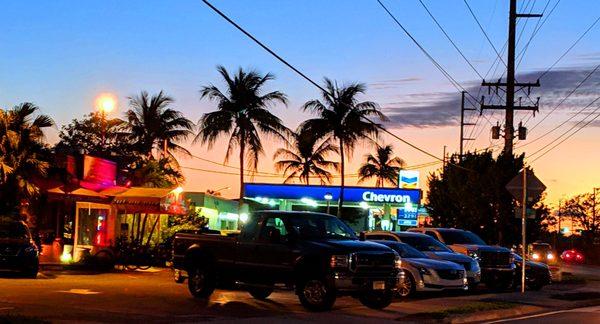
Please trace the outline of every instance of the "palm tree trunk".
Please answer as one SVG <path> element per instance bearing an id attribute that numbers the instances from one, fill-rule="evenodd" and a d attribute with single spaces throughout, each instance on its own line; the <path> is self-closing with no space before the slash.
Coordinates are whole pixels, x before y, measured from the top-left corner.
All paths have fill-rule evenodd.
<path id="1" fill-rule="evenodd" d="M 339 138 L 340 148 L 340 160 L 341 158 L 340 169 L 341 180 L 340 191 L 340 195 L 338 201 L 338 209 L 337 214 L 338 218 L 341 218 L 342 213 L 342 209 L 344 198 L 344 194 L 345 180 L 344 175 L 345 167 L 344 150 L 343 143 L 343 139 Z"/>
<path id="2" fill-rule="evenodd" d="M 244 162 L 245 144 L 243 136 L 240 140 L 240 151 L 239 155 L 240 169 L 240 189 L 239 204 L 239 208 L 241 208 L 243 203 L 244 193 Z"/>

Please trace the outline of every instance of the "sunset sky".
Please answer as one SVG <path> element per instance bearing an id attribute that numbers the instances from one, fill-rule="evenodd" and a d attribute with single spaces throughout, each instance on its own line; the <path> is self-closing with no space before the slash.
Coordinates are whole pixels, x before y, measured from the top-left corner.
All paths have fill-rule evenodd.
<path id="1" fill-rule="evenodd" d="M 0 107 L 6 108 L 26 101 L 34 102 L 58 124 L 49 134 L 48 141 L 56 142 L 59 127 L 92 111 L 95 100 L 100 93 L 113 93 L 119 101 L 113 116 L 120 117 L 127 108 L 127 97 L 146 90 L 152 93 L 164 90 L 176 99 L 174 107 L 194 121 L 215 108 L 214 102 L 200 101 L 198 89 L 210 83 L 223 87 L 214 66 L 220 64 L 231 70 L 243 67 L 273 73 L 277 78 L 268 87 L 286 92 L 290 100 L 288 107 L 276 107 L 272 110 L 292 129 L 309 116 L 298 109 L 305 101 L 319 97 L 318 91 L 245 37 L 199 1 L 71 1 L 4 1 L 0 24 Z M 449 153 L 458 152 L 460 94 L 386 14 L 375 0 L 343 1 L 235 1 L 213 0 L 215 5 L 312 78 L 321 81 L 325 75 L 340 82 L 359 81 L 369 85 L 365 99 L 377 101 L 392 120 L 385 125 L 393 132 L 439 157 L 445 144 Z M 530 119 L 528 114 L 518 113 L 515 122 L 524 121 L 530 129 L 528 141 L 518 142 L 516 152 L 529 155 L 550 142 L 584 118 L 590 119 L 599 102 L 577 115 L 573 115 L 600 95 L 600 71 L 596 72 L 559 108 L 533 129 L 600 61 L 600 22 L 540 81 L 543 87 L 531 94 L 532 98 L 540 96 L 540 113 Z M 548 202 L 554 204 L 564 196 L 591 191 L 593 186 L 600 186 L 600 121 L 599 119 L 532 164 L 538 176 L 548 187 Z M 561 1 L 531 42 L 518 69 L 518 81 L 535 81 L 599 17 L 600 2 L 596 0 Z M 481 81 L 450 44 L 417 0 L 384 0 L 385 4 L 442 66 L 474 96 L 488 95 L 487 90 L 478 92 Z M 489 70 L 496 56 L 462 0 L 425 1 L 427 6 L 481 74 Z M 470 5 L 499 51 L 506 41 L 508 0 L 470 0 Z M 237 197 L 237 176 L 184 169 L 187 190 L 218 189 L 230 185 L 223 195 Z M 477 124 L 474 129 L 467 129 L 467 135 L 478 136 L 467 149 L 478 149 L 503 144 L 501 140 L 491 140 L 489 128 L 504 116 L 487 110 L 482 118 L 467 118 Z M 389 137 L 383 137 L 382 142 L 394 145 L 396 153 L 411 165 L 426 163 L 433 159 Z M 222 162 L 225 150 L 223 145 L 211 150 L 190 143 L 186 146 L 197 156 Z M 180 159 L 183 166 L 236 173 L 235 169 L 212 164 L 195 159 Z M 538 20 L 518 21 L 518 34 L 523 31 L 517 54 L 527 43 Z M 272 153 L 281 143 L 270 143 L 259 165 L 259 171 L 273 172 Z M 519 0 L 521 10 L 542 12 L 548 1 Z M 370 147 L 358 147 L 347 168 L 353 174 Z M 501 64 L 490 72 L 488 80 L 498 80 L 504 68 Z M 564 122 L 563 126 L 542 138 L 523 147 L 518 147 L 556 128 Z M 278 178 L 255 177 L 256 182 L 281 182 Z M 427 173 L 436 170 L 432 167 L 422 170 L 422 185 Z M 549 0 L 548 13 L 557 0 Z M 348 182 L 354 184 L 357 178 L 349 178 Z"/>

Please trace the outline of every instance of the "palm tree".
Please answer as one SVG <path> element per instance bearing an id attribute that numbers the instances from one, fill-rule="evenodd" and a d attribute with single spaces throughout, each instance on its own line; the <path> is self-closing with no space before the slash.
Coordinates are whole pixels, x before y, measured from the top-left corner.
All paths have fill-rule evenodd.
<path id="1" fill-rule="evenodd" d="M 271 136 L 285 141 L 286 137 L 290 132 L 283 124 L 281 120 L 268 110 L 277 102 L 287 105 L 287 96 L 279 91 L 264 93 L 264 87 L 267 82 L 274 79 L 273 75 L 269 73 L 262 75 L 255 71 L 244 71 L 241 67 L 233 76 L 222 66 L 218 66 L 217 69 L 228 87 L 223 91 L 211 84 L 200 88 L 201 98 L 206 98 L 217 103 L 217 110 L 203 115 L 199 122 L 200 128 L 195 140 L 200 141 L 211 149 L 219 137 L 224 135 L 229 137 L 228 145 L 225 157 L 226 163 L 234 150 L 239 148 L 240 188 L 240 207 L 243 201 L 244 193 L 244 169 L 246 160 L 251 171 L 256 169 L 259 155 L 264 153 L 260 135 Z"/>
<path id="2" fill-rule="evenodd" d="M 366 86 L 361 83 L 353 83 L 340 87 L 330 79 L 325 78 L 324 83 L 325 92 L 321 94 L 322 100 L 312 100 L 305 103 L 303 109 L 317 114 L 318 117 L 305 121 L 301 126 L 304 130 L 323 138 L 332 138 L 338 141 L 340 149 L 340 165 L 341 183 L 340 198 L 338 202 L 338 217 L 340 217 L 343 203 L 343 197 L 345 182 L 344 176 L 345 168 L 345 153 L 350 155 L 358 142 L 378 137 L 380 125 L 368 120 L 369 117 L 375 117 L 382 121 L 388 120 L 386 116 L 381 112 L 377 103 L 370 101 L 360 102 L 357 97 L 366 92 Z"/>
<path id="3" fill-rule="evenodd" d="M 44 142 L 44 129 L 54 125 L 52 119 L 45 115 L 34 116 L 39 109 L 36 105 L 29 103 L 23 103 L 9 110 L 0 110 L 0 194 L 2 202 L 4 208 L 14 208 L 17 204 L 38 194 L 40 190 L 33 181 L 45 175 L 49 165 L 46 161 L 48 150 Z"/>
<path id="4" fill-rule="evenodd" d="M 276 171 L 283 171 L 286 176 L 285 183 L 291 182 L 296 178 L 308 185 L 310 181 L 310 176 L 317 176 L 322 184 L 331 183 L 332 176 L 328 169 L 332 168 L 337 170 L 339 166 L 338 162 L 327 160 L 326 156 L 330 153 L 339 153 L 339 149 L 328 140 L 319 142 L 316 136 L 307 132 L 302 132 L 301 130 L 293 135 L 293 142 L 291 148 L 281 148 L 276 151 L 273 157 L 274 160 L 280 158 L 275 164 Z"/>
<path id="5" fill-rule="evenodd" d="M 186 139 L 191 135 L 194 126 L 193 122 L 183 116 L 184 115 L 180 112 L 169 107 L 174 103 L 174 99 L 161 91 L 157 94 L 150 96 L 146 91 L 142 91 L 139 96 L 129 97 L 129 104 L 131 109 L 126 112 L 126 116 L 128 124 L 128 134 L 133 142 L 137 142 L 136 146 L 140 153 L 141 153 L 152 159 L 152 151 L 155 149 L 161 152 L 175 161 L 172 152 L 190 155 L 190 152 L 177 143 Z"/>
<path id="6" fill-rule="evenodd" d="M 384 146 L 378 146 L 377 149 L 376 156 L 370 154 L 366 155 L 366 162 L 360 167 L 358 172 L 359 176 L 359 183 L 375 178 L 376 180 L 376 187 L 383 187 L 387 184 L 394 186 L 398 186 L 398 176 L 400 171 L 405 165 L 405 161 L 398 157 L 392 157 L 393 153 L 393 149 L 391 145 Z"/>

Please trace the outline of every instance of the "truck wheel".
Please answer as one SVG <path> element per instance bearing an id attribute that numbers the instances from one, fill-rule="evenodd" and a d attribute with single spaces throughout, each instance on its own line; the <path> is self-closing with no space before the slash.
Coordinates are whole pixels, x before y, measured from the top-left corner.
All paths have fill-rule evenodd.
<path id="1" fill-rule="evenodd" d="M 323 278 L 310 278 L 312 279 L 305 280 L 300 283 L 297 288 L 297 294 L 302 305 L 307 309 L 311 311 L 326 311 L 331 309 L 336 299 L 336 295 L 334 289 L 328 285 L 328 283 Z"/>
<path id="2" fill-rule="evenodd" d="M 215 288 L 215 277 L 211 269 L 205 266 L 192 268 L 188 273 L 188 288 L 191 294 L 195 297 L 204 299 L 209 297 L 213 292 Z"/>
<path id="3" fill-rule="evenodd" d="M 390 290 L 386 290 L 384 291 L 370 291 L 359 297 L 360 302 L 365 306 L 374 309 L 382 309 L 390 305 L 393 300 L 393 292 Z"/>
<path id="4" fill-rule="evenodd" d="M 260 300 L 264 300 L 268 298 L 272 293 L 273 292 L 273 288 L 258 288 L 252 287 L 248 289 L 249 294 L 256 299 Z"/>
<path id="5" fill-rule="evenodd" d="M 398 291 L 398 295 L 401 297 L 405 298 L 409 297 L 413 295 L 415 291 L 415 282 L 411 274 L 407 271 L 405 271 L 405 276 L 402 282 L 399 283 Z"/>

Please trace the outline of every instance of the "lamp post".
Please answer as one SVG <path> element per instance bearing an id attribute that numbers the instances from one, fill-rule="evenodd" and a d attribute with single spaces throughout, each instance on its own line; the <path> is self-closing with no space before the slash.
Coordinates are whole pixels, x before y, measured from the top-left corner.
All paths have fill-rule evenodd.
<path id="1" fill-rule="evenodd" d="M 333 198 L 332 194 L 328 192 L 324 195 L 324 198 L 327 202 L 327 214 L 330 214 L 330 202 Z"/>

